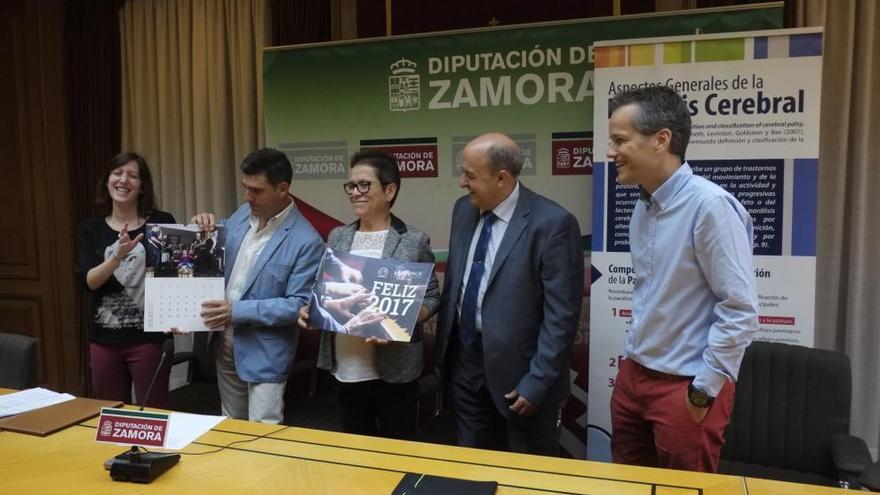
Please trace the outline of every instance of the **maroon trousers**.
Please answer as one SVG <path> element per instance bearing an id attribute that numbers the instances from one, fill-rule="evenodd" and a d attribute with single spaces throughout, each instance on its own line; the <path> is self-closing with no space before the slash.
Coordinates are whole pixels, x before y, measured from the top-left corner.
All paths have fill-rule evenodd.
<path id="1" fill-rule="evenodd" d="M 724 432 L 732 412 L 734 397 L 734 385 L 730 381 L 725 384 L 702 421 L 698 424 L 691 415 L 687 406 L 687 389 L 692 377 L 670 375 L 651 370 L 630 359 L 623 359 L 620 364 L 611 399 L 612 438 L 611 443 L 613 463 L 707 472 L 716 472 L 721 449 L 724 443 Z"/>
<path id="2" fill-rule="evenodd" d="M 161 359 L 163 342 L 154 342 L 135 344 L 90 342 L 91 378 L 93 394 L 97 399 L 117 400 L 129 403 L 140 404 Z M 157 376 L 146 405 L 150 407 L 167 408 L 167 402 L 169 385 L 170 363 L 171 359 L 167 359 Z M 135 390 L 135 401 L 132 401 L 131 394 L 132 382 Z"/>

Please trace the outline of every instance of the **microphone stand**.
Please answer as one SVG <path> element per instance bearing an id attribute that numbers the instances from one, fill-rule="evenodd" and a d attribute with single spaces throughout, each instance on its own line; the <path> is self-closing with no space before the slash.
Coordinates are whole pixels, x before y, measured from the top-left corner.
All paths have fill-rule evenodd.
<path id="1" fill-rule="evenodd" d="M 164 453 L 142 452 L 138 446 L 132 446 L 129 450 L 116 456 L 108 461 L 110 473 L 111 478 L 115 481 L 130 481 L 140 483 L 149 483 L 179 462 L 181 454 Z M 173 353 L 173 339 L 167 339 L 163 345 L 163 349 L 159 364 L 156 369 L 146 392 L 141 402 L 140 411 L 144 410 L 146 401 L 149 396 L 158 375 L 169 354 Z"/>

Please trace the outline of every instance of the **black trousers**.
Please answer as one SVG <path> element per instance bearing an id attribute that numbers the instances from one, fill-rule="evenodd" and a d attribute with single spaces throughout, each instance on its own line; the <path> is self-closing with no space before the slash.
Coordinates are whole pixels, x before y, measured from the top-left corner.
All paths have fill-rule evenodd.
<path id="1" fill-rule="evenodd" d="M 499 411 L 488 388 L 485 371 L 482 342 L 479 337 L 469 346 L 463 348 L 454 332 L 449 345 L 455 349 L 451 358 L 452 370 L 451 389 L 454 405 L 459 446 L 552 456 L 559 456 L 559 408 L 554 405 L 539 405 L 537 411 L 531 416 L 510 419 Z"/>
<path id="2" fill-rule="evenodd" d="M 339 407 L 343 431 L 350 433 L 400 439 L 413 439 L 417 422 L 418 381 L 399 384 L 391 383 L 380 380 L 371 380 L 362 382 L 348 383 L 335 380 Z"/>

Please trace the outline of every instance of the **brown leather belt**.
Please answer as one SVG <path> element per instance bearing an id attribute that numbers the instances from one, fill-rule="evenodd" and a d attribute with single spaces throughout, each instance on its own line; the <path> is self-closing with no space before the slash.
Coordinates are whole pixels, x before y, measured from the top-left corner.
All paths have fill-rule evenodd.
<path id="1" fill-rule="evenodd" d="M 692 380 L 695 377 L 691 376 L 674 375 L 662 372 L 651 369 L 644 366 L 633 359 L 629 359 L 638 370 L 645 374 L 654 378 L 670 381 Z"/>

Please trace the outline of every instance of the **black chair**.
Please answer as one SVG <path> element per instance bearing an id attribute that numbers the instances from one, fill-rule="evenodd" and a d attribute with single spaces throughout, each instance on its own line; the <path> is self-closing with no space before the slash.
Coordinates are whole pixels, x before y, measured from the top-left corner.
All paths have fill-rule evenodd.
<path id="1" fill-rule="evenodd" d="M 317 383 L 317 360 L 320 338 L 320 332 L 301 329 L 294 361 L 287 383 L 285 394 L 285 408 L 297 407 L 298 402 L 314 395 Z"/>
<path id="2" fill-rule="evenodd" d="M 880 462 L 877 462 L 867 468 L 856 481 L 863 487 L 875 492 L 880 492 Z"/>
<path id="3" fill-rule="evenodd" d="M 16 334 L 0 333 L 0 387 L 20 390 L 35 387 L 37 379 L 37 338 Z"/>
<path id="4" fill-rule="evenodd" d="M 435 373 L 433 360 L 436 334 L 436 318 L 432 318 L 424 324 L 422 336 L 423 340 L 423 370 L 417 381 L 419 389 L 417 403 L 417 428 L 422 428 L 438 416 L 443 405 L 440 379 Z"/>
<path id="5" fill-rule="evenodd" d="M 726 432 L 726 443 L 722 451 L 719 472 L 729 474 L 803 483 L 837 486 L 841 480 L 856 488 L 858 475 L 870 464 L 870 455 L 864 441 L 849 435 L 851 392 L 851 368 L 849 359 L 844 353 L 778 343 L 754 342 L 745 352 L 737 384 L 734 411 Z"/>
<path id="6" fill-rule="evenodd" d="M 168 405 L 171 410 L 200 414 L 217 415 L 221 414 L 220 400 L 213 352 L 208 346 L 209 332 L 195 332 L 193 336 L 193 347 L 192 351 L 175 352 L 173 361 L 174 365 L 185 363 L 189 363 L 186 385 L 175 390 L 169 392 Z"/>

